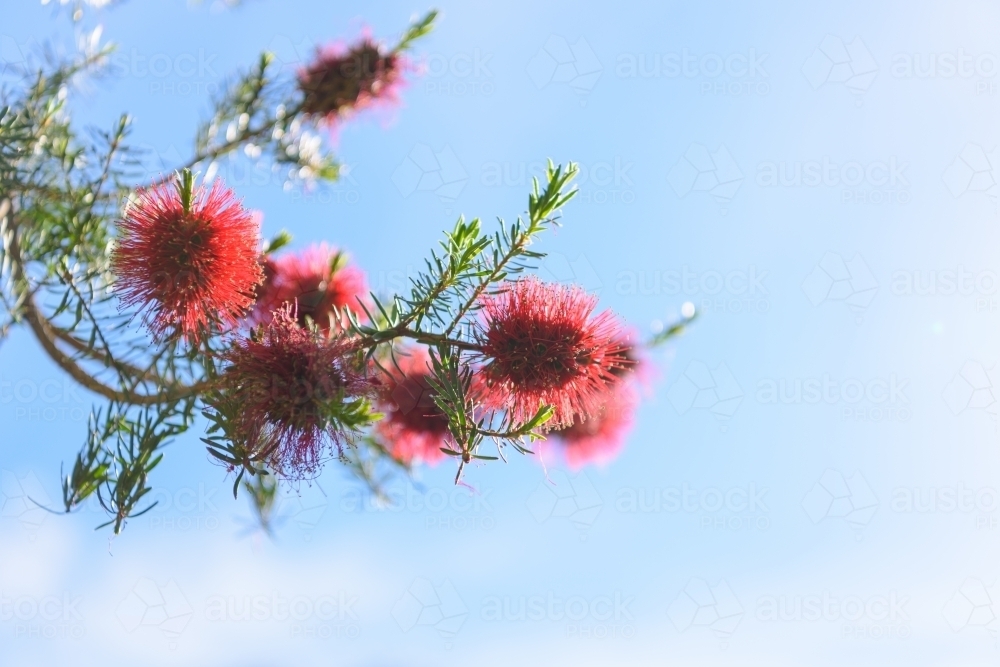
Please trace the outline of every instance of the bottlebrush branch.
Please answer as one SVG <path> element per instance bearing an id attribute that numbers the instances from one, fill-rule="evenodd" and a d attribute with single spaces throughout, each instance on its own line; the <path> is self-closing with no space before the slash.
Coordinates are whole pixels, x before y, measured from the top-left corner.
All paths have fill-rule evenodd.
<path id="1" fill-rule="evenodd" d="M 116 535 L 130 519 L 149 510 L 150 478 L 169 443 L 204 419 L 209 458 L 233 474 L 233 491 L 247 490 L 261 524 L 268 530 L 278 483 L 313 478 L 334 458 L 379 494 L 387 474 L 454 459 L 459 483 L 470 464 L 507 458 L 509 450 L 528 455 L 546 438 L 561 446 L 570 465 L 609 460 L 622 445 L 637 404 L 645 344 L 611 312 L 596 312 L 597 299 L 578 287 L 545 283 L 526 273 L 544 255 L 532 249 L 537 236 L 558 222 L 563 207 L 574 197 L 575 164 L 549 165 L 543 181 L 535 180 L 524 216 L 486 231 L 478 219 L 458 219 L 405 293 L 386 297 L 368 292 L 364 274 L 341 249 L 326 244 L 278 255 L 292 240 L 286 231 L 263 243 L 257 215 L 243 207 L 238 195 L 217 177 L 219 160 L 246 156 L 282 172 L 289 188 L 336 180 L 341 169 L 323 136 L 368 108 L 393 104 L 413 67 L 406 52 L 434 26 L 435 11 L 411 26 L 392 48 L 365 35 L 352 46 L 319 48 L 312 62 L 294 74 L 280 71 L 268 53 L 224 87 L 208 120 L 197 131 L 193 156 L 170 175 L 149 175 L 127 140 L 131 121 L 124 115 L 110 131 L 79 134 L 70 122 L 67 96 L 73 78 L 100 68 L 111 49 L 93 49 L 76 60 L 40 65 L 0 98 L 0 263 L 1 339 L 14 325 L 26 325 L 55 364 L 103 401 L 91 411 L 85 442 L 61 482 L 66 513 L 93 498 L 105 509 Z M 690 315 L 648 343 L 660 344 L 682 330 Z"/>

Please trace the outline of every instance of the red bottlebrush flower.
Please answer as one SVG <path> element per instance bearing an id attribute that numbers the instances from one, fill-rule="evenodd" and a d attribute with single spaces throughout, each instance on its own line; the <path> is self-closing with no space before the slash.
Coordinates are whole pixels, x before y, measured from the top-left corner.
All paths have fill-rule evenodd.
<path id="1" fill-rule="evenodd" d="M 329 45 L 318 49 L 314 61 L 298 72 L 298 86 L 303 95 L 302 113 L 318 118 L 329 125 L 335 125 L 337 121 L 353 112 L 378 105 L 392 105 L 398 102 L 398 94 L 403 82 L 402 74 L 407 65 L 402 54 L 385 51 L 383 47 L 366 35 L 358 42 L 349 48 L 339 44 Z"/>
<path id="2" fill-rule="evenodd" d="M 602 396 L 608 387 L 620 381 L 615 373 L 630 364 L 618 340 L 620 326 L 610 310 L 591 317 L 598 299 L 578 287 L 545 283 L 531 276 L 507 284 L 496 294 L 483 297 L 481 303 L 485 321 L 478 335 L 484 362 L 477 385 L 484 408 L 491 410 L 504 410 L 518 423 L 532 418 L 542 403 L 554 406 L 554 416 L 546 425 L 547 430 L 571 426 L 577 418 L 585 419 L 599 410 Z"/>
<path id="3" fill-rule="evenodd" d="M 217 181 L 207 193 L 204 188 L 193 188 L 193 179 L 187 171 L 173 184 L 167 183 L 137 191 L 137 200 L 129 204 L 119 225 L 121 236 L 113 253 L 112 264 L 122 301 L 125 306 L 139 306 L 144 309 L 143 322 L 159 338 L 172 331 L 194 342 L 213 325 L 233 326 L 253 303 L 254 289 L 261 281 L 259 225 L 251 212 L 243 208 L 233 193 Z"/>
<path id="4" fill-rule="evenodd" d="M 267 464 L 285 478 L 300 479 L 312 476 L 333 452 L 341 454 L 345 445 L 350 443 L 354 429 L 345 420 L 358 405 L 357 399 L 372 396 L 374 384 L 356 365 L 354 354 L 358 349 L 354 340 L 344 337 L 327 337 L 299 326 L 291 308 L 285 307 L 276 312 L 271 322 L 254 331 L 251 337 L 238 339 L 222 357 L 230 364 L 223 377 L 225 391 L 240 401 L 242 410 L 235 430 L 252 451 L 268 451 Z"/>
<path id="5" fill-rule="evenodd" d="M 562 446 L 562 453 L 570 468 L 576 470 L 588 464 L 605 465 L 615 458 L 621 450 L 633 424 L 633 416 L 639 402 L 638 393 L 632 382 L 625 381 L 609 388 L 602 396 L 601 407 L 585 420 L 575 419 L 572 425 L 552 432 L 550 436 Z"/>
<path id="6" fill-rule="evenodd" d="M 379 393 L 379 409 L 385 416 L 375 427 L 393 455 L 406 462 L 435 464 L 443 458 L 445 454 L 440 449 L 450 437 L 447 418 L 433 400 L 433 392 L 429 380 L 433 376 L 429 354 L 424 347 L 406 349 L 403 354 L 396 355 L 396 364 L 387 363 Z"/>
<path id="7" fill-rule="evenodd" d="M 324 243 L 309 248 L 300 254 L 288 254 L 278 259 L 266 258 L 264 267 L 265 279 L 250 320 L 255 324 L 268 323 L 274 312 L 290 304 L 295 305 L 300 324 L 304 324 L 308 315 L 323 331 L 346 327 L 346 317 L 339 322 L 335 321 L 333 314 L 334 308 L 349 308 L 364 318 L 359 299 L 366 303 L 368 290 L 365 274 L 360 268 L 343 264 L 345 257 L 337 250 Z"/>

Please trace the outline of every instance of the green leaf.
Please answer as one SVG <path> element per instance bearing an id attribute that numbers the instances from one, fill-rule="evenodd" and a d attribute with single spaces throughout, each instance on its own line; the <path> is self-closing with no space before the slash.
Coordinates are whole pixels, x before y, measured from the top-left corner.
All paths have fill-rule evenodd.
<path id="1" fill-rule="evenodd" d="M 434 23 L 438 16 L 438 10 L 431 10 L 421 19 L 408 28 L 393 51 L 401 52 L 409 49 L 416 40 L 430 33 L 433 29 Z"/>
<path id="2" fill-rule="evenodd" d="M 290 244 L 293 239 L 292 234 L 288 231 L 283 229 L 269 240 L 265 241 L 262 250 L 263 254 L 271 254 Z"/>

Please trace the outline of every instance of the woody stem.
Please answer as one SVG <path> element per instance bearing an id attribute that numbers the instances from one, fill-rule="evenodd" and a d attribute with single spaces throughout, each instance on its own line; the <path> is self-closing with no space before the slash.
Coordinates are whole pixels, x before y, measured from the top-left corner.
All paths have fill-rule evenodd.
<path id="1" fill-rule="evenodd" d="M 478 344 L 462 340 L 451 338 L 443 334 L 439 334 L 417 331 L 407 328 L 403 328 L 397 331 L 399 336 L 413 339 L 418 342 L 430 345 L 446 345 L 455 347 L 459 349 L 482 352 L 482 346 Z"/>

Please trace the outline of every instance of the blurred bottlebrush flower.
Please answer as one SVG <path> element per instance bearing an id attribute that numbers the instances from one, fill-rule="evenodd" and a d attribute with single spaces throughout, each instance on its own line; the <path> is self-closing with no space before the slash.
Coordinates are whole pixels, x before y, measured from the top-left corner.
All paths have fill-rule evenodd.
<path id="1" fill-rule="evenodd" d="M 482 365 L 476 387 L 484 409 L 505 411 L 517 423 L 526 422 L 534 416 L 541 404 L 553 406 L 555 413 L 544 428 L 554 429 L 572 426 L 577 419 L 584 420 L 599 410 L 603 396 L 609 387 L 619 382 L 617 372 L 631 365 L 620 343 L 621 326 L 609 310 L 591 317 L 598 299 L 578 287 L 543 282 L 532 276 L 502 285 L 497 293 L 481 298 L 483 317 L 477 336 L 481 347 Z"/>
<path id="2" fill-rule="evenodd" d="M 395 363 L 391 360 L 385 363 L 379 393 L 378 408 L 385 416 L 377 423 L 376 430 L 388 450 L 397 458 L 407 463 L 425 463 L 433 465 L 444 457 L 441 447 L 445 445 L 450 436 L 447 417 L 435 403 L 430 382 L 433 375 L 429 353 L 422 347 L 405 348 L 395 356 Z"/>
<path id="3" fill-rule="evenodd" d="M 606 388 L 600 398 L 600 407 L 585 420 L 576 417 L 572 425 L 554 430 L 550 434 L 550 439 L 561 446 L 560 450 L 570 468 L 577 469 L 589 464 L 607 465 L 621 452 L 634 421 L 634 414 L 640 402 L 640 389 L 650 387 L 652 372 L 651 366 L 645 357 L 636 332 L 630 329 L 623 329 L 617 337 L 621 355 L 628 361 L 627 365 L 616 367 L 611 372 L 620 380 Z"/>
<path id="4" fill-rule="evenodd" d="M 292 308 L 287 306 L 275 311 L 272 321 L 252 331 L 249 337 L 237 339 L 223 357 L 228 366 L 222 378 L 223 394 L 237 397 L 243 407 L 232 430 L 249 451 L 267 452 L 266 465 L 282 477 L 298 480 L 314 476 L 324 461 L 350 444 L 357 430 L 371 421 L 367 398 L 373 395 L 375 383 L 365 372 L 357 357 L 357 341 L 343 336 L 331 337 L 299 325 Z"/>
<path id="5" fill-rule="evenodd" d="M 549 438 L 561 446 L 560 450 L 570 468 L 576 470 L 588 464 L 606 465 L 619 454 L 633 425 L 634 414 L 639 402 L 638 392 L 633 382 L 624 381 L 607 388 L 600 398 L 600 407 L 585 419 L 575 418 L 572 425 L 552 431 Z"/>
<path id="6" fill-rule="evenodd" d="M 622 326 L 616 339 L 620 353 L 627 361 L 626 365 L 613 369 L 611 373 L 621 378 L 637 378 L 644 381 L 648 380 L 650 372 L 650 366 L 643 353 L 643 348 L 639 342 L 639 335 L 630 327 Z"/>
<path id="7" fill-rule="evenodd" d="M 252 324 L 269 323 L 274 312 L 289 305 L 295 306 L 299 323 L 304 325 L 307 317 L 312 319 L 321 330 L 342 329 L 347 325 L 346 317 L 335 319 L 334 310 L 348 308 L 365 320 L 361 303 L 366 303 L 368 291 L 366 277 L 362 269 L 347 264 L 347 256 L 324 243 L 312 246 L 299 254 L 288 254 L 276 259 L 267 256 L 264 262 L 264 282 L 258 291 L 257 301 L 251 316 Z"/>
<path id="8" fill-rule="evenodd" d="M 641 341 L 641 336 L 635 329 L 626 325 L 622 330 L 617 339 L 622 354 L 628 362 L 625 366 L 614 369 L 612 373 L 635 388 L 637 395 L 648 397 L 658 376 L 657 368 L 649 359 L 646 353 L 648 349 Z"/>
<path id="9" fill-rule="evenodd" d="M 112 266 L 122 304 L 127 307 L 137 306 L 144 311 L 143 322 L 157 338 L 180 334 L 192 343 L 207 334 L 212 327 L 230 327 L 239 321 L 253 303 L 253 294 L 263 275 L 260 259 L 259 220 L 218 180 L 208 192 L 204 187 L 194 188 L 192 173 L 185 171 L 174 181 L 138 190 L 118 223 L 120 237 L 112 254 Z"/>
<path id="10" fill-rule="evenodd" d="M 403 72 L 408 66 L 404 57 L 399 53 L 387 50 L 365 34 L 357 43 L 348 47 L 341 44 L 328 45 L 318 49 L 312 62 L 299 71 L 297 79 L 299 89 L 303 95 L 302 110 L 304 114 L 331 126 L 352 113 L 377 106 L 393 106 L 399 102 L 399 91 L 404 83 Z"/>

